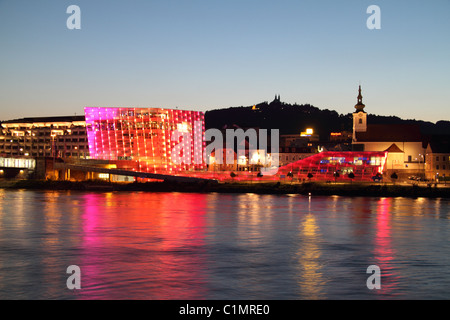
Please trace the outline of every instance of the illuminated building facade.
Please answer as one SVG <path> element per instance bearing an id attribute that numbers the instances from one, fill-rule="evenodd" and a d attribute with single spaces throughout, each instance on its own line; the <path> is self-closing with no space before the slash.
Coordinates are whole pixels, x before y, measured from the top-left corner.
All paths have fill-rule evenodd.
<path id="1" fill-rule="evenodd" d="M 443 142 L 432 142 L 428 144 L 426 151 L 425 175 L 426 179 L 433 180 L 444 181 L 448 182 L 450 175 L 450 143 L 442 141 Z"/>
<path id="2" fill-rule="evenodd" d="M 139 166 L 135 170 L 146 172 L 171 172 L 204 169 L 203 152 L 205 147 L 204 136 L 204 112 L 153 108 L 119 108 L 85 107 L 85 114 L 86 128 L 90 154 L 92 159 L 123 161 L 131 161 Z M 173 153 L 176 147 L 184 138 L 172 140 L 172 136 L 175 131 L 181 134 L 191 136 L 192 140 L 188 147 L 183 149 L 183 154 L 177 155 L 184 157 L 182 162 L 173 161 Z"/>
<path id="3" fill-rule="evenodd" d="M 410 175 L 423 175 L 424 171 L 423 166 L 424 161 L 423 156 L 425 154 L 424 139 L 419 124 L 369 124 L 367 118 L 367 114 L 364 110 L 365 106 L 362 102 L 361 85 L 360 87 L 356 105 L 355 106 L 356 110 L 353 114 L 353 132 L 352 149 L 355 151 L 385 151 L 389 152 L 389 156 L 387 160 L 387 174 L 389 175 L 394 172 L 401 178 L 406 178 Z"/>
<path id="4" fill-rule="evenodd" d="M 385 171 L 387 152 L 357 152 L 351 151 L 345 152 L 325 151 L 306 158 L 281 167 L 277 170 L 279 175 L 286 175 L 292 171 L 293 177 L 301 179 L 308 179 L 308 174 L 312 174 L 313 179 L 318 180 L 333 180 L 337 172 L 340 178 L 348 179 L 348 174 L 353 173 L 355 180 L 370 180 L 378 174 L 381 174 Z"/>
<path id="5" fill-rule="evenodd" d="M 0 156 L 9 157 L 35 157 L 75 158 L 88 159 L 89 155 L 84 116 L 63 116 L 61 117 L 47 117 L 25 118 L 6 121 L 2 122 L 0 133 Z"/>

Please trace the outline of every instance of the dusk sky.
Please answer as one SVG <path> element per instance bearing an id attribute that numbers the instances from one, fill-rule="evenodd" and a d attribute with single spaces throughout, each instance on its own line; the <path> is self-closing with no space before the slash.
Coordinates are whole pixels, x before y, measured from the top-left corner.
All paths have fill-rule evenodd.
<path id="1" fill-rule="evenodd" d="M 44 1 L 0 0 L 0 120 L 37 116 L 82 115 L 84 106 L 175 108 L 204 111 L 213 109 L 252 105 L 265 101 L 272 101 L 277 93 L 286 103 L 311 104 L 321 109 L 332 109 L 344 114 L 354 112 L 359 83 L 363 90 L 363 99 L 368 113 L 431 121 L 450 120 L 450 0 L 421 1 L 347 0 L 343 1 L 329 0 L 192 0 L 102 1 L 60 0 Z M 65 24 L 70 15 L 65 11 L 69 5 L 78 5 L 81 10 L 81 30 L 69 30 Z M 381 8 L 381 30 L 369 30 L 365 24 L 370 15 L 366 11 L 371 4 Z"/>

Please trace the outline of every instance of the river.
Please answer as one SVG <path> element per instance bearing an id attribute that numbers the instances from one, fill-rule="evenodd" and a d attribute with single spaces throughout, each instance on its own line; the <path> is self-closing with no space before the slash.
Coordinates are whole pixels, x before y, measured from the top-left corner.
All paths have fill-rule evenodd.
<path id="1" fill-rule="evenodd" d="M 262 300 L 345 299 L 450 299 L 450 270 L 450 199 L 428 199 L 282 195 L 124 192 L 93 192 L 12 190 L 0 189 L 0 299 L 145 299 L 154 300 L 249 299 Z M 379 279 L 380 289 L 369 289 L 367 283 L 372 274 L 366 269 L 374 264 L 381 272 Z M 81 289 L 68 289 L 68 266 L 78 266 L 77 280 Z"/>

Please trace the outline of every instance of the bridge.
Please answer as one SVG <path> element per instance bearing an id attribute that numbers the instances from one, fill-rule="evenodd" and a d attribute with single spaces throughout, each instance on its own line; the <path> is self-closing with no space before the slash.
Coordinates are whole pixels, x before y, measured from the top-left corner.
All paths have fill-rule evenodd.
<path id="1" fill-rule="evenodd" d="M 31 158 L 10 158 L 0 157 L 0 178 L 26 178 L 30 173 L 35 171 L 36 167 L 36 160 Z"/>
<path id="2" fill-rule="evenodd" d="M 151 179 L 167 181 L 178 182 L 217 182 L 216 180 L 194 177 L 184 176 L 180 176 L 142 172 L 126 170 L 111 168 L 106 168 L 90 166 L 72 164 L 64 163 L 54 163 L 53 168 L 59 170 L 64 170 L 65 172 L 69 172 L 66 176 L 70 177 L 70 170 L 74 170 L 79 171 L 90 173 L 100 173 L 113 175 L 128 176 L 147 179 Z"/>
<path id="3" fill-rule="evenodd" d="M 36 160 L 32 158 L 10 158 L 0 157 L 0 168 L 10 168 L 23 169 L 34 170 L 36 166 Z"/>

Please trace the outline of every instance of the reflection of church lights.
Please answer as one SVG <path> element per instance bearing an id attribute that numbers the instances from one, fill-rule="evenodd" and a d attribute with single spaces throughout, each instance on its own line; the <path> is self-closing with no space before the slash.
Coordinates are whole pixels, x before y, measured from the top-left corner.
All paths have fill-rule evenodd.
<path id="1" fill-rule="evenodd" d="M 299 283 L 302 294 L 310 299 L 318 299 L 323 298 L 323 287 L 325 283 L 321 270 L 321 266 L 319 262 L 320 256 L 320 249 L 317 243 L 320 236 L 318 227 L 315 216 L 309 213 L 301 225 L 300 239 L 298 254 L 299 260 L 299 264 L 301 268 L 299 271 L 300 276 Z"/>

